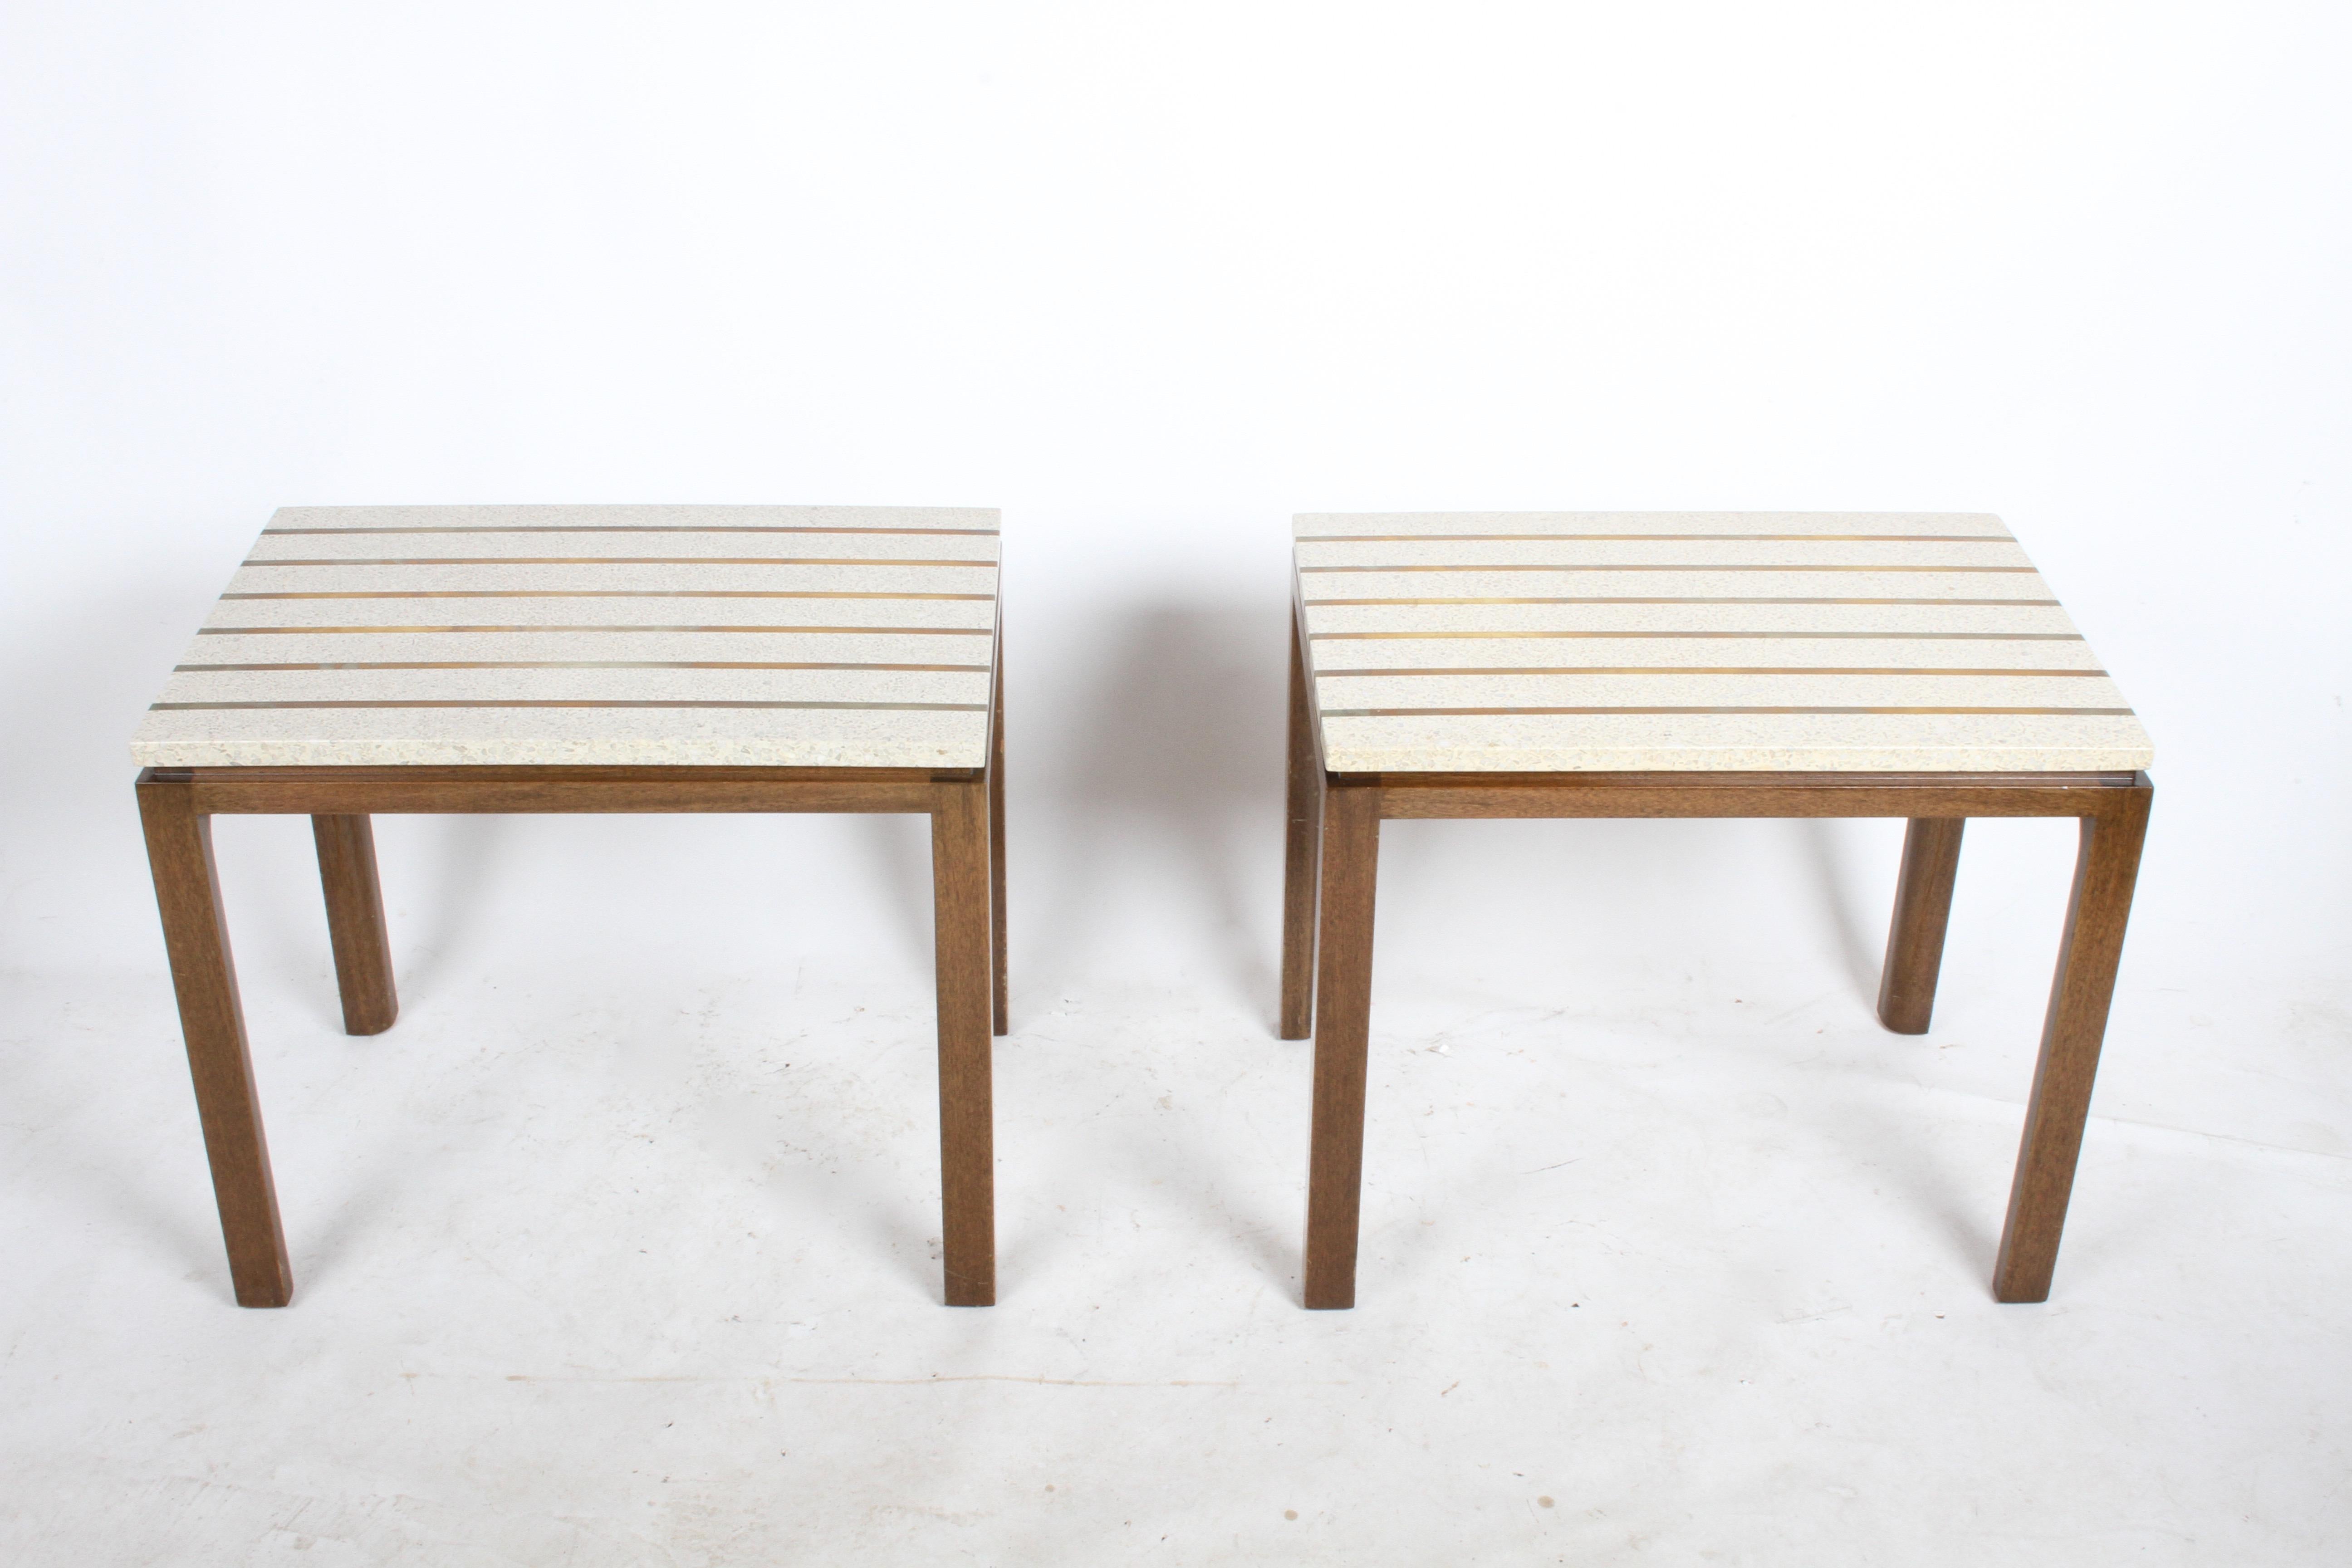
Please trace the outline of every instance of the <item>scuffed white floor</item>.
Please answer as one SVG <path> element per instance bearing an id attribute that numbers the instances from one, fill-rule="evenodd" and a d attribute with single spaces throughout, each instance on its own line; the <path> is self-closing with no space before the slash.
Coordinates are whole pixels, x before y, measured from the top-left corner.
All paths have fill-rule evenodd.
<path id="1" fill-rule="evenodd" d="M 1002 1304 L 948 1310 L 939 1293 L 922 834 L 909 822 L 727 820 L 387 821 L 379 826 L 405 1010 L 383 1037 L 342 1037 L 299 822 L 224 823 L 220 847 L 299 1289 L 287 1311 L 231 1305 L 163 974 L 157 963 L 8 978 L 0 1220 L 13 1264 L 0 1286 L 0 1545 L 11 1563 L 2333 1563 L 2345 1555 L 2352 1185 L 2335 1036 L 2264 1045 L 2259 1072 L 2231 1078 L 2225 1034 L 2168 1012 L 2160 973 L 2131 973 L 2051 1304 L 1998 1307 L 1986 1290 L 2071 847 L 2063 825 L 1973 829 L 1937 1031 L 1920 1040 L 1885 1035 L 1869 1016 L 1870 973 L 1899 827 L 1883 824 L 1403 825 L 1388 834 L 1360 1307 L 1311 1315 L 1297 1307 L 1309 1056 L 1270 1030 L 1277 823 L 1244 811 L 1167 819 L 1017 816 L 1016 1031 L 997 1055 Z"/>

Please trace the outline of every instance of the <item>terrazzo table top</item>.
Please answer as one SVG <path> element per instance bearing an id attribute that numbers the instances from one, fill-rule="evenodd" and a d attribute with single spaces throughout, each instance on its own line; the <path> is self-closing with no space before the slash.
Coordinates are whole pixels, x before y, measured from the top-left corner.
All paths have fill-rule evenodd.
<path id="1" fill-rule="evenodd" d="M 1303 515 L 1295 520 L 1297 581 L 1326 768 L 1338 773 L 1507 771 L 2129 772 L 2150 763 L 2152 743 L 2125 699 L 2006 527 L 1991 515 L 1903 513 L 1447 513 Z"/>
<path id="2" fill-rule="evenodd" d="M 141 766 L 549 764 L 982 768 L 987 760 L 997 619 L 998 512 L 985 510 L 815 507 L 511 506 L 288 508 L 276 513 L 137 731 L 131 751 Z"/>

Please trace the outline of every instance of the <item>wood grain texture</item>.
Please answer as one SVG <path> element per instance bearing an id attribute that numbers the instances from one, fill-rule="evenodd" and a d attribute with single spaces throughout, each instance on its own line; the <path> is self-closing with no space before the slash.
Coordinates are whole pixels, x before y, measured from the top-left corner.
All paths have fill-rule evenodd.
<path id="1" fill-rule="evenodd" d="M 321 767 L 146 770 L 137 786 L 237 1299 L 244 1305 L 284 1305 L 292 1291 L 211 856 L 209 812 L 312 815 L 348 1029 L 365 1034 L 388 1026 L 397 1012 L 368 816 L 384 812 L 911 812 L 932 818 L 937 921 L 946 1298 L 954 1305 L 986 1305 L 994 1300 L 991 1047 L 1003 1016 L 1002 860 L 993 825 L 1002 821 L 1001 752 L 985 771 L 642 767 Z"/>
<path id="2" fill-rule="evenodd" d="M 2037 1303 L 2048 1298 L 2112 999 L 2153 793 L 2143 774 L 2139 787 L 2126 794 L 2127 808 L 2083 822 L 2078 863 L 1993 1284 L 1997 1300 Z"/>
<path id="3" fill-rule="evenodd" d="M 1309 1308 L 1352 1305 L 1359 1218 L 1378 821 L 1447 817 L 1790 817 L 1904 816 L 1911 820 L 1880 1005 L 1890 1028 L 1927 1027 L 1965 820 L 1972 816 L 2074 816 L 2082 823 L 2082 848 L 1994 1287 L 2003 1302 L 2046 1300 L 2074 1175 L 2154 790 L 2147 774 L 1831 774 L 1827 773 L 1316 774 L 1322 786 L 1320 895 L 1314 993 L 1316 1058 L 1307 1275 Z M 1286 918 L 1285 1005 L 1289 1022 L 1291 931 Z"/>
<path id="4" fill-rule="evenodd" d="M 1966 818 L 1917 817 L 1907 827 L 1878 1003 L 1879 1016 L 1886 1029 L 1918 1036 L 1929 1029 Z"/>
<path id="5" fill-rule="evenodd" d="M 988 773 L 992 1004 L 992 1032 L 1000 1037 L 1009 1033 L 1009 984 L 1005 827 L 1003 685 L 1003 663 L 1000 641 L 992 697 L 992 734 Z"/>
<path id="6" fill-rule="evenodd" d="M 203 768 L 155 774 L 190 780 L 199 813 L 326 815 L 690 812 L 744 813 L 929 813 L 935 782 L 980 779 L 983 774 L 971 770 L 519 766 L 515 767 L 415 767 Z"/>
<path id="7" fill-rule="evenodd" d="M 290 1301 L 293 1288 L 217 883 L 208 821 L 197 811 L 187 782 L 142 773 L 135 785 L 216 1201 L 238 1304 L 250 1307 L 278 1307 Z"/>
<path id="8" fill-rule="evenodd" d="M 1380 785 L 1381 816 L 1387 818 L 1947 817 L 2079 816 L 2112 810 L 2132 785 L 2131 774 L 2094 774 L 1654 773 L 1552 773 L 1549 774 L 1343 774 Z"/>
<path id="9" fill-rule="evenodd" d="M 931 822 L 934 868 L 945 1299 L 950 1306 L 991 1306 L 995 1300 L 992 1175 L 991 871 L 986 781 L 978 778 L 938 786 Z"/>
<path id="10" fill-rule="evenodd" d="M 1290 646 L 1290 678 L 1287 733 L 1286 830 L 1282 940 L 1279 1037 L 1287 1041 L 1310 1037 L 1313 1023 L 1318 845 L 1323 774 L 1317 752 L 1300 630 L 1295 617 Z"/>
<path id="11" fill-rule="evenodd" d="M 1305 1302 L 1312 1310 L 1353 1307 L 1359 1233 L 1380 814 L 1375 789 L 1336 782 L 1324 793 L 1320 902 Z"/>
<path id="12" fill-rule="evenodd" d="M 346 1033 L 369 1037 L 387 1030 L 397 1018 L 398 1006 L 370 819 L 364 815 L 313 816 L 312 821 Z"/>

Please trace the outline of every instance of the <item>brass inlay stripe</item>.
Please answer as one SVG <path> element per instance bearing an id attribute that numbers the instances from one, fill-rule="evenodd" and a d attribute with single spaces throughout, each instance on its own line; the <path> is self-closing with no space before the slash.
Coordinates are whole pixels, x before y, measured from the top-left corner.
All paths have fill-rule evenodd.
<path id="1" fill-rule="evenodd" d="M 1727 604 L 1996 606 L 2058 607 L 2056 599 L 1807 597 L 1708 596 L 1633 597 L 1629 596 L 1513 596 L 1509 597 L 1423 597 L 1307 599 L 1302 602 L 1308 607 L 1493 605 L 1595 605 L 1616 604 L 1659 605 Z"/>
<path id="2" fill-rule="evenodd" d="M 511 597 L 587 598 L 705 597 L 713 598 L 811 598 L 993 601 L 993 595 L 825 591 L 668 590 L 442 590 L 438 591 L 235 592 L 222 594 L 223 600 L 419 599 Z"/>
<path id="3" fill-rule="evenodd" d="M 518 625 L 406 625 L 337 626 L 234 626 L 200 628 L 197 636 L 326 635 L 366 635 L 403 633 L 742 633 L 746 634 L 993 637 L 992 628 L 901 626 L 627 625 L 549 626 Z"/>
<path id="4" fill-rule="evenodd" d="M 1748 714 L 1799 715 L 2036 715 L 2134 716 L 2130 708 L 2042 706 L 1607 706 L 1323 709 L 1324 718 L 1527 715 L 1718 715 Z"/>
<path id="5" fill-rule="evenodd" d="M 772 670 L 863 670 L 987 673 L 991 667 L 980 664 L 943 664 L 858 662 L 652 661 L 603 660 L 489 660 L 481 661 L 390 661 L 280 663 L 202 663 L 175 665 L 174 672 L 295 670 L 312 671 L 383 669 L 410 670 L 562 668 Z"/>
<path id="6" fill-rule="evenodd" d="M 1550 542 L 1555 541 L 1658 542 L 1696 541 L 1715 542 L 2017 542 L 2011 535 L 1748 533 L 1442 533 L 1358 535 L 1295 535 L 1295 544 L 1351 542 Z"/>
<path id="7" fill-rule="evenodd" d="M 1802 639 L 2067 641 L 2084 641 L 2082 634 L 1958 632 L 1801 631 L 1680 631 L 1586 630 L 1482 631 L 1373 631 L 1310 633 L 1308 640 L 1526 639 L 1530 638 L 1716 639 L 1799 640 Z"/>
<path id="8" fill-rule="evenodd" d="M 720 557 L 526 557 L 480 556 L 425 558 L 250 558 L 242 564 L 250 567 L 279 566 L 310 567 L 593 565 L 646 564 L 732 566 L 948 567 L 994 570 L 998 564 L 993 559 L 919 559 Z"/>
<path id="9" fill-rule="evenodd" d="M 1429 668 L 1318 670 L 1318 679 L 1374 677 L 1479 676 L 1611 676 L 1652 674 L 1706 676 L 1820 676 L 2054 677 L 2105 678 L 2110 673 L 2104 669 L 2065 668 L 1977 668 L 1918 667 L 1712 667 L 1641 666 L 1637 667 L 1560 667 Z"/>
<path id="10" fill-rule="evenodd" d="M 154 710 L 190 710 L 329 709 L 681 709 L 828 710 L 873 710 L 987 712 L 988 704 L 903 702 L 581 700 L 348 700 L 157 702 L 150 706 Z"/>
<path id="11" fill-rule="evenodd" d="M 1856 564 L 1853 563 L 1772 564 L 1694 563 L 1587 563 L 1525 564 L 1459 563 L 1299 565 L 1298 573 L 1387 573 L 1669 572 L 1691 574 L 1716 573 L 1935 573 L 1954 574 L 2035 574 L 2033 566 L 1979 566 L 1906 563 L 1893 564 Z"/>
<path id="12" fill-rule="evenodd" d="M 809 534 L 889 536 L 997 536 L 1000 530 L 937 528 L 913 529 L 873 528 L 839 528 L 795 525 L 621 525 L 567 524 L 562 525 L 455 525 L 330 528 L 265 528 L 263 536 L 374 534 L 571 533 L 574 532 Z"/>

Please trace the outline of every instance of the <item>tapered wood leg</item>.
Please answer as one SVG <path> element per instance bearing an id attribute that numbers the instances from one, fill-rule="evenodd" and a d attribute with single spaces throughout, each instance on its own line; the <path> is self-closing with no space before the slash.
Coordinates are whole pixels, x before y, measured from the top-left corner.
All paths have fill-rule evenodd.
<path id="1" fill-rule="evenodd" d="M 365 815 L 313 816 L 312 820 L 346 1032 L 354 1036 L 370 1036 L 387 1030 L 396 1019 L 398 1008 L 370 820 Z"/>
<path id="2" fill-rule="evenodd" d="M 2082 819 L 2078 864 L 1994 1280 L 1995 1298 L 2002 1302 L 2040 1302 L 2048 1298 L 2109 1011 L 2153 793 L 2142 774 L 2141 784 L 2105 816 Z"/>
<path id="3" fill-rule="evenodd" d="M 1291 641 L 1288 726 L 1287 804 L 1279 1033 L 1282 1039 L 1307 1039 L 1313 1028 L 1317 858 L 1322 779 L 1314 736 L 1300 628 L 1295 625 Z"/>
<path id="4" fill-rule="evenodd" d="M 1945 942 L 1965 822 L 1964 818 L 1912 818 L 1907 828 L 1877 1009 L 1885 1027 L 1894 1032 L 1916 1035 L 1928 1032 Z"/>
<path id="5" fill-rule="evenodd" d="M 137 794 L 211 1173 L 237 1302 L 246 1307 L 283 1307 L 292 1297 L 292 1281 L 269 1165 L 234 968 L 217 887 L 208 817 L 195 814 L 187 778 L 142 773 Z"/>
<path id="6" fill-rule="evenodd" d="M 1370 786 L 1330 782 L 1323 794 L 1318 961 L 1305 1299 L 1309 1309 L 1342 1309 L 1353 1307 L 1359 1231 L 1379 823 L 1376 790 Z"/>
<path id="7" fill-rule="evenodd" d="M 1009 1033 L 1009 994 L 1007 952 L 1003 704 L 1003 659 L 1000 648 L 993 706 L 991 754 L 988 773 L 992 953 L 992 1030 L 998 1037 Z"/>
<path id="8" fill-rule="evenodd" d="M 987 782 L 940 784 L 932 817 L 945 1288 L 945 1300 L 951 1306 L 992 1306 L 995 1300 L 992 1189 L 991 863 Z"/>

